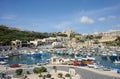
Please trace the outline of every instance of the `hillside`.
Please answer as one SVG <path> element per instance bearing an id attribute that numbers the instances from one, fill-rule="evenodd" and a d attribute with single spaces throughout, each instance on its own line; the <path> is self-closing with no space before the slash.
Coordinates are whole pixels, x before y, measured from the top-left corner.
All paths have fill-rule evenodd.
<path id="1" fill-rule="evenodd" d="M 27 40 L 28 41 L 33 40 L 37 38 L 41 39 L 44 38 L 51 37 L 62 36 L 66 37 L 68 35 L 56 33 L 45 33 L 30 31 L 22 31 L 16 28 L 11 28 L 4 25 L 0 25 L 0 43 L 2 43 L 2 45 L 9 45 L 12 40 L 17 40 L 15 39 L 23 40 Z"/>

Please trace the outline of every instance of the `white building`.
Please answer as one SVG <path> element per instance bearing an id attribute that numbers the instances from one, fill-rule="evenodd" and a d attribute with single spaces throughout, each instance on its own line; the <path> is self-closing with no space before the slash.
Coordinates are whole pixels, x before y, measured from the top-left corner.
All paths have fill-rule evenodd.
<path id="1" fill-rule="evenodd" d="M 12 48 L 18 48 L 22 47 L 22 41 L 18 40 L 14 40 L 16 41 L 11 41 L 11 44 Z"/>
<path id="2" fill-rule="evenodd" d="M 63 47 L 62 43 L 60 42 L 53 42 L 52 45 L 53 48 L 59 48 Z"/>

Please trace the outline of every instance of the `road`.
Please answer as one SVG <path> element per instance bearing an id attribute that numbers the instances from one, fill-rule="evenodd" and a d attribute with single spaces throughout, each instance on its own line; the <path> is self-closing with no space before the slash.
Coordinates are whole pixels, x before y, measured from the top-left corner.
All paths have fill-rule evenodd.
<path id="1" fill-rule="evenodd" d="M 78 68 L 74 68 L 76 72 L 77 73 L 82 76 L 80 77 L 83 79 L 120 79 L 120 78 L 119 78 L 115 77 L 117 78 L 113 77 L 104 75 L 98 74 L 94 72 L 83 69 Z M 68 71 L 70 67 L 64 66 L 57 66 L 57 70 Z M 15 74 L 15 70 L 8 70 L 7 73 L 10 74 Z M 26 73 L 26 71 L 31 71 L 29 72 L 33 73 L 31 68 L 27 69 L 24 69 L 24 72 L 22 73 Z M 48 71 L 54 68 L 52 67 L 54 66 L 46 66 L 48 70 Z M 52 73 L 51 72 L 51 74 L 52 74 Z"/>
<path id="2" fill-rule="evenodd" d="M 74 68 L 76 72 L 77 73 L 81 75 L 82 79 L 120 79 L 120 78 L 117 78 L 104 75 L 99 74 L 86 70 L 78 68 Z M 57 66 L 58 71 L 59 70 L 68 71 L 69 69 L 69 67 L 63 67 L 65 66 L 60 67 L 62 66 Z M 47 67 L 50 68 L 52 69 L 52 67 Z"/>

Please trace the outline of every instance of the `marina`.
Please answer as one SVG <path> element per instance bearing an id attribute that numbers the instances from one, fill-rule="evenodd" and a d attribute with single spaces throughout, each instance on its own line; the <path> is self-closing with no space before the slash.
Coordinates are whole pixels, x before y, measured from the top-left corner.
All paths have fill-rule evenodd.
<path id="1" fill-rule="evenodd" d="M 20 49 L 17 51 L 15 52 L 19 52 L 15 54 L 17 55 L 15 55 L 13 50 L 13 54 L 11 50 L 10 53 L 11 55 L 12 53 L 12 56 L 7 54 L 6 52 L 6 57 L 2 58 L 1 58 L 0 57 L 1 61 L 0 63 L 3 64 L 23 64 L 32 65 L 40 63 L 48 63 L 48 59 L 49 60 L 54 56 L 63 58 L 61 59 L 67 61 L 64 59 L 68 58 L 68 60 L 76 60 L 80 61 L 80 62 L 84 60 L 84 62 L 88 62 L 87 60 L 93 61 L 93 63 L 94 61 L 93 66 L 95 62 L 98 65 L 109 68 L 114 69 L 118 69 L 120 68 L 120 64 L 118 60 L 117 62 L 118 55 L 117 54 L 113 55 L 112 59 L 111 56 L 112 55 L 106 54 L 108 55 L 103 55 L 103 52 L 101 55 L 97 54 L 95 56 L 95 52 L 90 53 L 92 52 L 88 53 L 90 54 L 83 52 L 84 50 L 77 51 L 77 53 L 74 53 L 73 50 L 69 49 L 71 50 L 63 49 L 57 49 L 57 50 L 55 49 L 51 51 L 43 51 L 36 49 L 35 48 L 33 52 L 33 49 L 25 48 L 25 49 L 24 48 Z M 78 64 L 79 66 L 82 65 L 88 65 L 86 64 L 81 63 L 83 64 Z M 31 51 L 32 49 L 32 53 Z M 2 57 L 2 55 L 0 56 Z M 92 63 L 91 64 L 92 66 Z"/>
<path id="2" fill-rule="evenodd" d="M 0 58 L 0 79 L 120 79 L 120 0 L 81 0 L 18 0 L 20 1 L 12 0 L 0 0 Z"/>

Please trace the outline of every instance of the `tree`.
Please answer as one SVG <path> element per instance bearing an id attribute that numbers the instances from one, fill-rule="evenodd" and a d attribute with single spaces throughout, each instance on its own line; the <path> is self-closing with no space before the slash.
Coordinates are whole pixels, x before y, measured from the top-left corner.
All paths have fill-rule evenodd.
<path id="1" fill-rule="evenodd" d="M 58 73 L 58 78 L 62 78 L 63 76 L 63 74 L 62 73 Z"/>
<path id="2" fill-rule="evenodd" d="M 70 77 L 70 74 L 67 73 L 65 76 L 66 77 Z"/>
<path id="3" fill-rule="evenodd" d="M 93 35 L 88 35 L 87 34 L 86 39 L 91 40 L 94 38 Z"/>
<path id="4" fill-rule="evenodd" d="M 16 75 L 21 75 L 23 71 L 23 69 L 17 69 L 16 71 Z"/>

